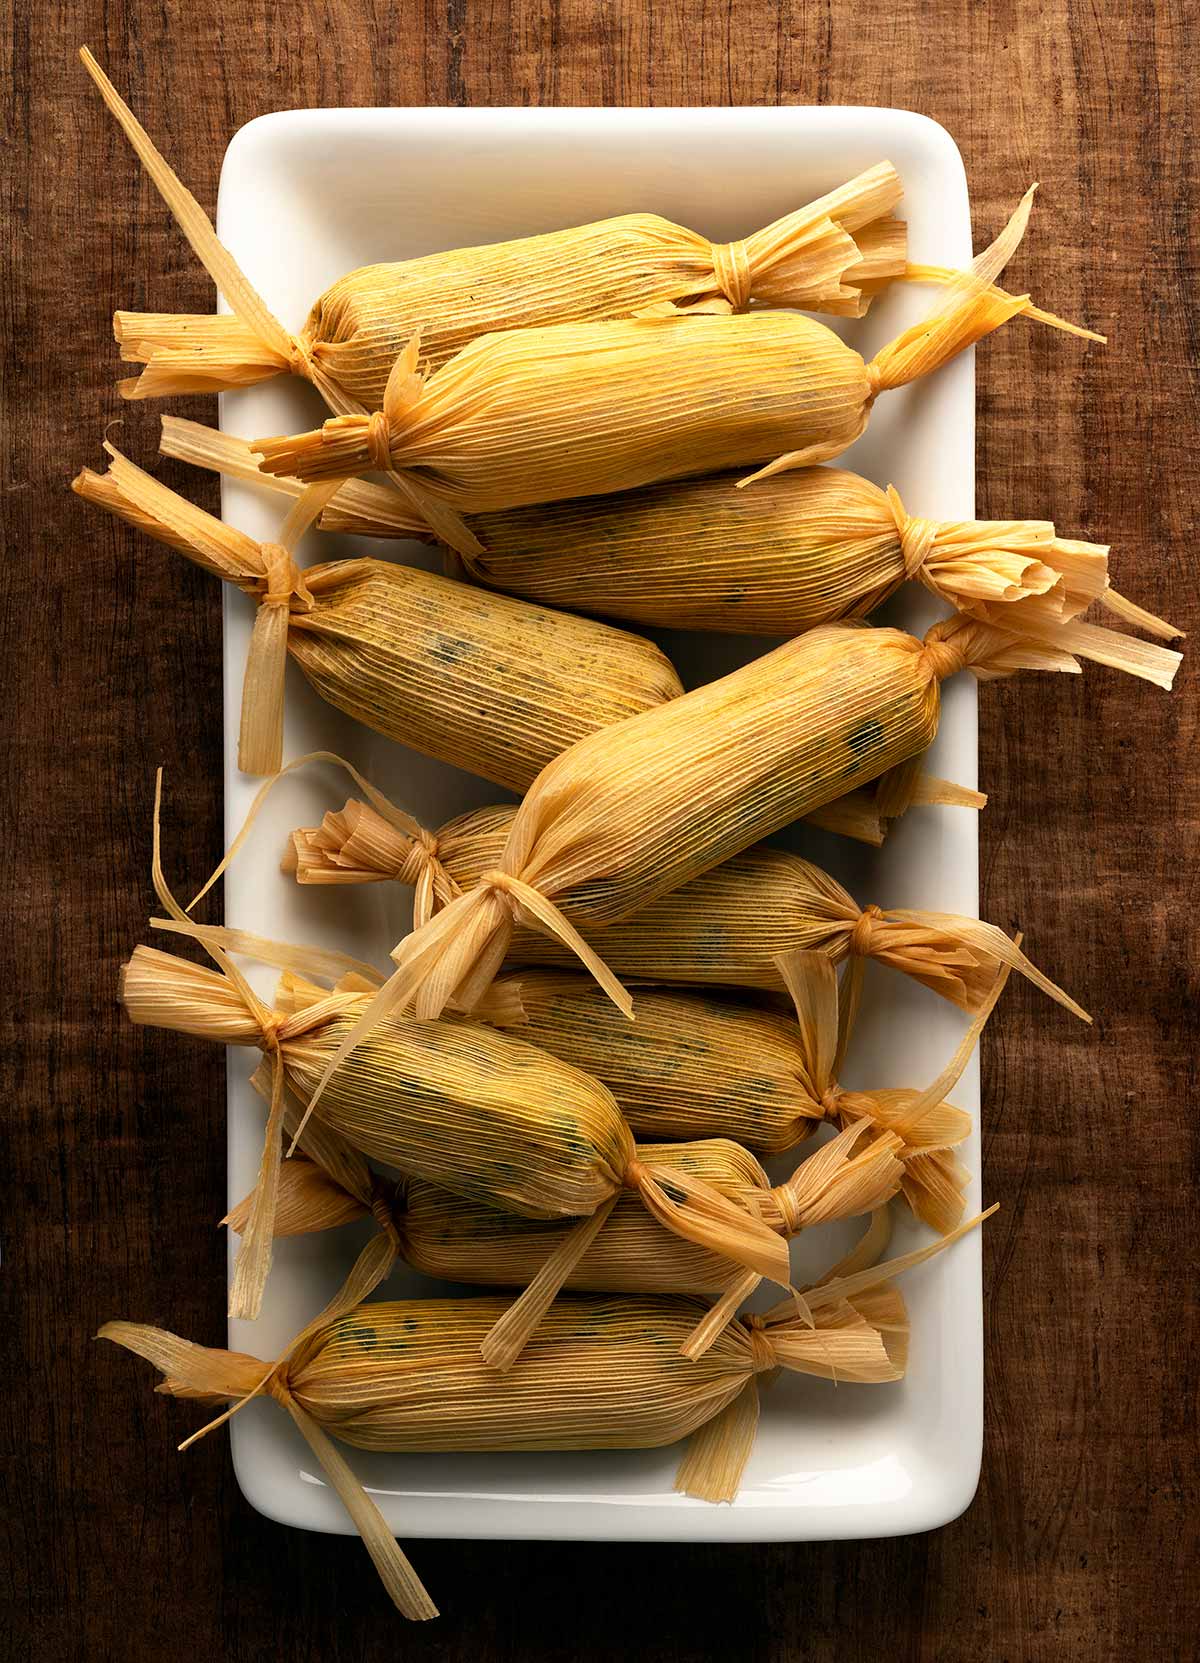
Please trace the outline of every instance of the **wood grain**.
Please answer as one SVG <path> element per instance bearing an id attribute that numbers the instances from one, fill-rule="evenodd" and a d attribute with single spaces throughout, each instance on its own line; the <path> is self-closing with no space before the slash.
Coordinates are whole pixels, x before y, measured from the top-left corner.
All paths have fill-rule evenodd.
<path id="1" fill-rule="evenodd" d="M 4 247 L 4 817 L 7 830 L 5 1343 L 8 1657 L 141 1661 L 169 1653 L 226 1660 L 509 1659 L 690 1658 L 1095 1659 L 1192 1654 L 1198 1627 L 1195 1440 L 1197 1304 L 1188 1266 L 1196 1231 L 1196 714 L 1194 662 L 1172 698 L 1104 672 L 986 689 L 982 702 L 984 913 L 1028 932 L 1042 962 L 1100 1016 L 1092 1034 L 1014 986 L 985 1044 L 985 1193 L 1005 1206 L 987 1234 L 988 1418 L 983 1482 L 969 1514 L 941 1533 L 889 1542 L 770 1548 L 421 1544 L 418 1565 L 449 1615 L 419 1632 L 397 1626 L 355 1542 L 285 1531 L 249 1511 L 220 1438 L 177 1456 L 186 1416 L 149 1390 L 145 1371 L 90 1339 L 101 1319 L 127 1313 L 217 1341 L 222 1334 L 223 1068 L 219 1054 L 129 1027 L 113 1004 L 117 962 L 145 930 L 152 770 L 173 766 L 169 847 L 178 873 L 206 870 L 219 843 L 219 607 L 214 585 L 77 504 L 65 487 L 118 415 L 134 454 L 151 454 L 153 413 L 119 407 L 108 318 L 112 307 L 207 310 L 212 293 L 72 59 L 85 40 L 108 66 L 203 202 L 211 205 L 227 137 L 259 112 L 305 105 L 865 102 L 921 109 L 955 134 L 967 162 L 979 234 L 993 231 L 1030 177 L 1043 182 L 1038 218 L 1018 275 L 1046 303 L 1113 333 L 1109 351 L 1077 351 L 1044 331 L 1014 327 L 980 350 L 980 514 L 1053 513 L 1061 526 L 1112 539 L 1118 586 L 1185 626 L 1195 627 L 1197 156 L 1188 38 L 1197 16 L 1175 0 L 1097 7 L 1082 0 L 646 5 L 559 0 L 182 4 L 182 0 L 45 0 L 6 8 L 8 165 Z M 193 475 L 186 488 L 212 507 L 216 488 Z"/>

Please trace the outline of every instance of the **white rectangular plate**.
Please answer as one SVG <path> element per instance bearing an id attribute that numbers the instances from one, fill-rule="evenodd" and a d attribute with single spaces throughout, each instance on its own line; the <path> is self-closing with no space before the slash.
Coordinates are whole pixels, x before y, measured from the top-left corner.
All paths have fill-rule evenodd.
<path id="1" fill-rule="evenodd" d="M 911 112 L 853 108 L 686 110 L 328 110 L 271 114 L 240 130 L 227 151 L 219 195 L 219 233 L 279 317 L 294 329 L 329 282 L 365 263 L 532 233 L 633 210 L 654 210 L 719 240 L 746 234 L 885 157 L 900 169 L 913 259 L 959 265 L 972 254 L 962 159 L 944 129 Z M 673 1492 L 677 1450 L 625 1453 L 370 1456 L 350 1455 L 398 1535 L 729 1540 L 821 1539 L 906 1533 L 947 1523 L 967 1505 L 976 1487 L 982 1440 L 981 1244 L 975 1235 L 906 1279 L 914 1332 L 907 1380 L 877 1388 L 784 1377 L 766 1396 L 758 1441 L 737 1503 L 712 1507 Z M 342 803 L 349 784 L 323 767 L 283 781 L 226 881 L 228 921 L 272 937 L 339 947 L 381 964 L 402 929 L 410 895 L 394 886 L 301 890 L 277 871 L 287 832 Z M 896 483 L 911 513 L 955 520 L 973 514 L 973 367 L 969 354 L 927 383 L 886 396 L 847 462 L 882 485 Z M 795 844 L 839 875 L 861 903 L 975 913 L 977 902 L 977 819 L 966 810 L 915 810 L 879 853 L 813 833 L 795 834 Z M 501 792 L 388 743 L 329 709 L 289 665 L 286 757 L 322 747 L 342 753 L 431 828 Z M 873 966 L 846 1085 L 923 1085 L 939 1071 L 963 1027 L 959 1013 L 926 991 Z M 236 1472 L 247 1498 L 270 1518 L 308 1528 L 348 1532 L 349 1522 L 287 1418 L 267 1402 L 251 1405 L 231 1426 Z M 278 1244 L 264 1315 L 256 1324 L 230 1323 L 230 1345 L 271 1358 L 336 1289 L 366 1233 L 355 1228 Z M 224 428 L 247 437 L 309 428 L 323 413 L 312 389 L 289 379 L 223 397 Z M 231 834 L 241 823 L 255 787 L 236 770 L 239 695 L 253 606 L 233 591 L 225 609 L 226 822 Z M 235 1202 L 252 1186 L 261 1147 L 263 1110 L 246 1083 L 253 1057 L 236 1051 L 229 1068 L 229 1199 Z M 963 677 L 948 685 L 934 768 L 973 786 L 976 760 L 975 690 Z M 746 638 L 663 637 L 689 685 L 710 679 L 763 649 Z M 846 332 L 868 353 L 933 305 L 931 290 L 901 288 Z M 224 488 L 226 518 L 261 539 L 273 535 L 283 514 L 278 499 L 237 483 Z M 809 1276 L 846 1249 L 859 1226 L 813 1230 L 794 1250 L 798 1268 Z M 310 537 L 307 561 L 360 552 L 433 565 L 428 550 Z M 892 610 L 905 624 L 922 626 L 934 609 L 909 593 Z M 447 1291 L 403 1272 L 388 1287 L 393 1296 Z M 979 1082 L 972 1066 L 955 1098 L 977 1113 Z M 896 1229 L 896 1249 L 917 1243 L 922 1233 L 906 1220 Z M 980 1142 L 973 1135 L 962 1155 L 977 1174 Z M 256 972 L 257 985 L 268 994 L 274 977 Z"/>

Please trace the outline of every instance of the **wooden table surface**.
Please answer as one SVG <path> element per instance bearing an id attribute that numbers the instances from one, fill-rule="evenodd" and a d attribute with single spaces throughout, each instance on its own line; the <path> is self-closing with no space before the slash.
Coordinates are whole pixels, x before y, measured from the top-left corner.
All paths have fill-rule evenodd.
<path id="1" fill-rule="evenodd" d="M 7 928 L 5 1338 L 12 1350 L 0 1396 L 13 1447 L 6 1485 L 12 1541 L 5 1580 L 13 1658 L 282 1660 L 695 1658 L 1080 1659 L 1193 1656 L 1200 1616 L 1196 1559 L 1196 1215 L 1195 658 L 1170 695 L 1102 670 L 985 688 L 981 701 L 984 915 L 1025 930 L 1044 964 L 1098 1016 L 1089 1032 L 1022 985 L 1012 986 L 984 1042 L 984 1193 L 1004 1206 L 986 1233 L 987 1427 L 982 1486 L 965 1518 L 932 1535 L 880 1542 L 760 1547 L 418 1544 L 417 1564 L 448 1614 L 418 1631 L 395 1620 L 356 1541 L 287 1531 L 254 1514 L 240 1496 L 222 1437 L 175 1454 L 195 1416 L 149 1391 L 148 1370 L 91 1338 L 105 1317 L 131 1314 L 219 1344 L 224 1332 L 224 1067 L 221 1053 L 130 1027 L 114 1004 L 118 962 L 145 933 L 153 768 L 175 764 L 169 833 L 177 871 L 206 871 L 221 843 L 219 598 L 215 584 L 78 503 L 65 488 L 76 469 L 98 464 L 104 425 L 123 414 L 122 444 L 152 456 L 156 409 L 120 406 L 111 309 L 209 310 L 212 292 L 73 58 L 89 42 L 206 206 L 229 135 L 258 113 L 304 105 L 866 103 L 912 107 L 941 121 L 963 149 L 980 239 L 994 232 L 1031 178 L 1043 184 L 1032 232 L 1011 276 L 1061 311 L 1112 333 L 1107 351 L 1016 325 L 980 349 L 979 514 L 1052 514 L 1066 533 L 1111 538 L 1117 585 L 1185 627 L 1196 627 L 1196 113 L 1188 98 L 1187 8 L 1179 4 L 1006 3 L 623 5 L 326 0 L 313 6 L 43 0 L 5 13 L 13 59 L 4 309 Z M 188 474 L 185 489 L 215 507 L 216 483 Z"/>

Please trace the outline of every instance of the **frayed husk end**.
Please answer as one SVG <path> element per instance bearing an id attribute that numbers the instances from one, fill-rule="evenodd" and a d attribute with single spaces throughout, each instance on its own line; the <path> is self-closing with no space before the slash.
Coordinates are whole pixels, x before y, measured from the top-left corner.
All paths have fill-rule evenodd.
<path id="1" fill-rule="evenodd" d="M 341 810 L 327 813 L 318 827 L 298 828 L 291 836 L 282 865 L 301 884 L 352 884 L 393 880 L 414 886 L 414 929 L 419 927 L 463 892 L 438 858 L 438 839 L 413 822 L 411 827 L 400 826 L 360 800 L 349 798 Z"/>
<path id="2" fill-rule="evenodd" d="M 266 569 L 259 543 L 192 504 L 132 463 L 109 442 L 104 442 L 110 465 L 103 475 L 84 469 L 71 484 L 76 494 L 180 552 L 212 574 L 250 591 L 264 580 Z"/>
<path id="3" fill-rule="evenodd" d="M 209 394 L 251 386 L 292 371 L 292 362 L 259 339 L 254 332 L 233 315 L 194 315 L 146 314 L 118 311 L 114 316 L 114 332 L 123 360 L 145 365 L 139 375 L 119 383 L 123 398 L 138 400 L 192 394 Z M 302 369 L 304 360 L 298 357 L 296 367 Z"/>
<path id="4" fill-rule="evenodd" d="M 860 1296 L 828 1301 L 814 1311 L 811 1327 L 794 1316 L 765 1324 L 765 1334 L 780 1365 L 794 1372 L 843 1383 L 882 1384 L 903 1379 L 906 1368 L 910 1327 L 905 1303 L 899 1291 L 880 1285 L 869 1299 Z"/>
<path id="5" fill-rule="evenodd" d="M 312 610 L 313 596 L 289 549 L 320 508 L 324 496 L 320 488 L 299 498 L 280 531 L 278 543 L 261 544 L 202 511 L 129 462 L 110 442 L 104 443 L 111 460 L 107 477 L 84 472 L 73 484 L 78 493 L 181 552 L 208 572 L 239 587 L 258 601 L 243 682 L 238 759 L 241 770 L 258 776 L 278 773 L 282 756 L 284 688 L 292 613 Z"/>
<path id="6" fill-rule="evenodd" d="M 922 655 L 931 675 L 940 680 L 967 668 L 980 681 L 996 679 L 1025 669 L 1078 673 L 1081 659 L 1097 662 L 1169 690 L 1183 655 L 1166 647 L 1083 621 L 1071 612 L 1095 598 L 1103 601 L 1107 591 L 1107 568 L 1101 573 L 1094 560 L 1099 546 L 1055 541 L 1054 547 L 1061 569 L 1044 568 L 1046 588 L 1042 595 L 1014 593 L 1012 603 L 995 600 L 972 603 L 969 611 L 934 624 L 924 637 Z M 1161 636 L 1169 634 L 1171 625 L 1131 607 Z M 1092 566 L 1086 581 L 1080 574 Z M 1070 559 L 1064 551 L 1077 551 Z"/>
<path id="7" fill-rule="evenodd" d="M 1107 344 L 1107 336 L 1058 316 L 1035 305 L 1029 297 L 1024 297 L 1024 303 L 1018 315 L 1081 339 L 1101 344 Z M 908 263 L 902 275 L 905 281 L 946 286 L 955 281 L 961 274 L 954 268 Z"/>
<path id="8" fill-rule="evenodd" d="M 342 1455 L 312 1415 L 298 1403 L 287 1386 L 286 1359 L 337 1317 L 360 1303 L 375 1282 L 379 1254 L 372 1242 L 360 1257 L 340 1293 L 311 1325 L 300 1333 L 278 1362 L 271 1364 L 249 1355 L 198 1346 L 164 1330 L 126 1322 L 105 1323 L 97 1335 L 146 1359 L 165 1376 L 158 1390 L 173 1396 L 213 1403 L 237 1400 L 234 1407 L 180 1445 L 185 1448 L 257 1396 L 267 1393 L 284 1407 L 301 1432 L 358 1531 L 395 1606 L 411 1620 L 428 1620 L 439 1613 L 383 1518 Z"/>
<path id="9" fill-rule="evenodd" d="M 1084 1021 L 1091 1022 L 1090 1016 L 1064 991 L 1043 974 L 996 925 L 958 915 L 868 907 L 860 916 L 860 923 L 848 931 L 848 944 L 853 955 L 872 958 L 906 975 L 975 1017 L 981 1012 L 993 990 L 1000 967 L 1007 966 L 1024 976 L 1043 992 Z"/>
<path id="10" fill-rule="evenodd" d="M 980 810 L 986 806 L 986 795 L 926 773 L 922 766 L 923 756 L 917 755 L 885 773 L 871 786 L 860 788 L 805 815 L 803 823 L 876 847 L 883 847 L 894 821 L 903 817 L 913 806 L 956 806 Z"/>
<path id="11" fill-rule="evenodd" d="M 214 228 L 193 195 L 181 183 L 87 48 L 82 48 L 79 56 L 105 102 L 200 261 L 232 308 L 241 331 L 256 343 L 255 352 L 269 354 L 272 359 L 288 365 L 305 360 L 304 348 L 274 317 L 217 237 Z M 185 355 L 190 360 L 187 375 L 194 375 L 203 362 L 203 355 L 190 348 Z M 164 367 L 164 390 L 188 391 L 194 387 L 173 382 Z M 216 384 L 207 378 L 193 390 L 212 391 Z M 224 328 L 224 319 L 207 320 L 216 334 Z M 178 335 L 164 347 L 169 356 L 179 342 Z M 116 326 L 124 348 L 124 323 L 119 321 Z M 134 356 L 132 340 L 128 342 L 130 351 L 122 356 Z M 118 319 L 138 317 L 134 314 L 118 314 Z"/>
<path id="12" fill-rule="evenodd" d="M 923 772 L 917 780 L 910 806 L 949 806 L 966 808 L 975 811 L 981 811 L 986 808 L 988 801 L 987 793 Z"/>
<path id="13" fill-rule="evenodd" d="M 909 516 L 894 486 L 886 494 L 901 541 L 906 571 L 957 610 L 968 612 L 1019 634 L 1026 622 L 1056 627 L 1079 616 L 1104 595 L 1109 585 L 1108 546 L 1059 538 L 1051 521 L 991 521 L 935 522 Z"/>
<path id="14" fill-rule="evenodd" d="M 120 972 L 119 999 L 134 1024 L 170 1030 L 227 1044 L 249 1046 L 258 1044 L 262 1036 L 261 1023 L 233 983 L 219 972 L 144 945 L 137 946 Z"/>
<path id="15" fill-rule="evenodd" d="M 904 272 L 906 264 L 906 225 L 889 214 L 903 195 L 900 178 L 892 164 L 884 160 L 808 206 L 782 217 L 737 245 L 713 245 L 714 267 L 724 293 L 736 310 L 748 305 L 774 305 L 858 318 L 865 312 L 871 293 Z"/>
<path id="16" fill-rule="evenodd" d="M 281 1169 L 273 1223 L 273 1233 L 276 1238 L 317 1233 L 336 1228 L 366 1216 L 370 1210 L 358 1197 L 349 1193 L 316 1162 L 301 1154 L 296 1154 L 284 1162 Z M 220 1223 L 241 1236 L 249 1226 L 253 1192 L 233 1207 Z"/>
<path id="17" fill-rule="evenodd" d="M 711 1503 L 731 1503 L 736 1499 L 755 1440 L 759 1418 L 759 1391 L 757 1379 L 752 1376 L 720 1412 L 696 1431 L 689 1440 L 677 1471 L 673 1487 L 676 1491 Z"/>
<path id="18" fill-rule="evenodd" d="M 893 390 L 930 374 L 1028 307 L 1029 296 L 1011 296 L 994 287 L 994 282 L 1022 241 L 1037 186 L 1030 189 L 996 240 L 973 261 L 970 269 L 957 274 L 946 290 L 941 306 L 932 316 L 906 330 L 877 353 L 866 368 L 873 393 Z"/>
<path id="19" fill-rule="evenodd" d="M 196 1345 L 170 1332 L 152 1326 L 122 1321 L 109 1321 L 102 1325 L 96 1336 L 117 1345 L 150 1362 L 165 1378 L 156 1389 L 167 1395 L 214 1403 L 238 1399 L 257 1391 L 272 1365 L 252 1355 Z"/>
<path id="20" fill-rule="evenodd" d="M 109 473 L 101 474 L 85 468 L 70 482 L 73 492 L 91 505 L 100 507 L 115 517 L 123 519 L 135 529 L 164 543 L 190 558 L 194 558 L 194 546 L 188 536 L 162 521 L 125 497 Z"/>
<path id="21" fill-rule="evenodd" d="M 836 1137 L 802 1161 L 790 1177 L 769 1192 L 772 1210 L 778 1214 L 777 1227 L 790 1236 L 816 1225 L 868 1214 L 885 1205 L 899 1191 L 904 1174 L 902 1138 L 887 1128 L 875 1133 L 864 1146 L 856 1149 L 868 1127 L 862 1123 L 848 1124 Z M 768 1221 L 776 1224 L 776 1218 L 767 1212 Z"/>
<path id="22" fill-rule="evenodd" d="M 913 1156 L 905 1164 L 902 1188 L 905 1199 L 916 1217 L 940 1234 L 949 1234 L 957 1225 L 963 1216 L 966 1190 L 970 1181 L 970 1172 L 948 1149 Z"/>
<path id="23" fill-rule="evenodd" d="M 319 428 L 294 435 L 280 435 L 261 438 L 252 443 L 250 451 L 260 459 L 260 470 L 266 474 L 294 478 L 306 484 L 318 481 L 343 480 L 368 471 L 377 465 L 369 443 L 370 424 L 368 416 L 347 415 L 330 418 Z"/>

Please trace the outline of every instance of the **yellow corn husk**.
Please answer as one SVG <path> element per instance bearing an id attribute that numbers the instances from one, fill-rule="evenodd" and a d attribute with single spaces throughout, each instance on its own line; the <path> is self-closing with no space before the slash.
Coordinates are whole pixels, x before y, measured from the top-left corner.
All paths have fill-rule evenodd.
<path id="1" fill-rule="evenodd" d="M 733 1500 L 752 1447 L 758 1415 L 757 1376 L 784 1369 L 842 1382 L 885 1383 L 904 1377 L 909 1343 L 909 1317 L 894 1277 L 939 1252 L 950 1239 L 865 1269 L 835 1268 L 805 1294 L 810 1313 L 800 1317 L 791 1301 L 771 1312 L 730 1323 L 698 1359 L 682 1354 L 703 1307 L 682 1297 L 569 1294 L 559 1299 L 507 1379 L 481 1360 L 480 1348 L 504 1310 L 504 1299 L 486 1297 L 361 1304 L 378 1282 L 386 1246 L 380 1236 L 365 1249 L 342 1290 L 274 1362 L 191 1343 L 161 1329 L 125 1322 L 107 1322 L 98 1333 L 158 1367 L 167 1394 L 232 1407 L 186 1441 L 184 1448 L 259 1395 L 275 1398 L 296 1423 L 357 1527 L 394 1603 L 409 1617 L 432 1617 L 437 1611 L 378 1511 L 327 1434 L 357 1448 L 386 1452 L 658 1448 L 698 1433 L 681 1464 L 675 1487 L 713 1503 Z"/>
<path id="2" fill-rule="evenodd" d="M 715 682 L 576 744 L 545 768 L 515 813 L 498 864 L 394 950 L 397 970 L 329 1065 L 332 1073 L 384 1011 L 415 1001 L 418 1016 L 436 1016 L 452 998 L 469 1010 L 504 962 L 518 921 L 558 937 L 627 1013 L 630 998 L 603 959 L 575 927 L 578 922 L 602 930 L 636 913 L 815 807 L 880 775 L 927 749 L 937 729 L 940 679 L 967 666 L 984 678 L 1023 668 L 1078 669 L 1070 656 L 969 620 L 951 619 L 933 626 L 922 643 L 899 631 L 852 625 L 821 626 Z M 1030 967 L 1025 972 L 1080 1015 L 1080 1009 Z"/>
<path id="3" fill-rule="evenodd" d="M 565 1244 L 569 1228 L 504 1212 L 420 1179 L 403 1177 L 394 1184 L 379 1177 L 351 1144 L 315 1117 L 301 1130 L 302 1112 L 293 1098 L 285 1109 L 284 1130 L 297 1134 L 300 1150 L 281 1169 L 275 1236 L 314 1234 L 372 1214 L 393 1243 L 395 1256 L 423 1274 L 442 1280 L 519 1288 L 531 1283 L 551 1253 Z M 863 1144 L 866 1120 L 848 1125 L 779 1185 L 773 1185 L 756 1158 L 738 1143 L 722 1137 L 641 1147 L 642 1157 L 669 1172 L 676 1166 L 762 1218 L 773 1230 L 789 1239 L 813 1225 L 864 1215 L 884 1207 L 901 1186 L 900 1137 L 886 1133 Z M 622 1194 L 605 1227 L 570 1271 L 563 1286 L 577 1291 L 724 1294 L 745 1284 L 745 1273 L 724 1258 L 663 1229 L 631 1194 Z M 254 1203 L 250 1194 L 222 1220 L 239 1235 L 247 1228 Z M 253 1081 L 263 1096 L 270 1097 L 269 1069 L 263 1063 Z"/>
<path id="4" fill-rule="evenodd" d="M 1056 998 L 1063 997 L 994 924 L 958 915 L 859 906 L 839 882 L 812 863 L 788 851 L 760 846 L 744 851 L 623 920 L 603 928 L 580 925 L 580 933 L 620 979 L 634 982 L 787 990 L 777 963 L 778 955 L 799 950 L 821 950 L 836 965 L 848 959 L 856 984 L 868 957 L 914 979 L 973 1016 L 983 1007 L 1001 964 L 1009 965 Z M 434 834 L 412 823 L 406 830 L 397 823 L 400 812 L 375 792 L 371 804 L 351 799 L 342 810 L 326 814 L 320 826 L 295 830 L 280 865 L 304 885 L 397 881 L 414 885 L 414 929 L 476 885 L 501 861 L 518 805 L 491 805 L 457 816 Z M 539 931 L 517 926 L 508 958 L 509 968 L 542 965 L 570 968 L 578 963 L 574 949 Z"/>
<path id="5" fill-rule="evenodd" d="M 823 623 L 870 614 L 906 579 L 917 580 L 952 607 L 1012 632 L 1052 639 L 1094 602 L 1109 604 L 1108 548 L 1058 537 L 1050 521 L 932 521 L 908 515 L 898 494 L 841 469 L 819 467 L 776 475 L 743 497 L 734 497 L 732 474 L 672 482 L 615 497 L 593 498 L 475 516 L 470 522 L 484 552 L 463 556 L 462 565 L 477 582 L 530 600 L 650 625 L 751 634 L 794 634 Z M 1161 649 L 1108 632 L 1093 641 L 1102 661 L 1151 680 L 1174 661 Z M 1094 656 L 1086 633 L 1065 643 L 1082 657 Z M 1170 639 L 1182 633 L 1154 618 L 1154 633 Z"/>
<path id="6" fill-rule="evenodd" d="M 233 308 L 234 317 L 117 313 L 113 325 L 124 359 L 148 366 L 121 390 L 130 398 L 246 386 L 291 371 L 371 408 L 379 403 L 393 360 L 416 329 L 423 332 L 423 355 L 432 368 L 445 363 L 480 334 L 564 322 L 620 318 L 659 309 L 726 313 L 751 306 L 796 308 L 858 318 L 889 281 L 908 278 L 905 224 L 891 215 L 903 192 L 898 174 L 886 160 L 742 240 L 717 244 L 656 214 L 634 213 L 538 235 L 359 268 L 332 285 L 315 303 L 302 330 L 294 336 L 272 317 L 220 242 L 199 205 L 179 181 L 89 52 L 80 56 L 110 109 L 210 276 Z M 954 276 L 931 267 L 914 269 L 915 281 L 947 282 Z"/>
<path id="7" fill-rule="evenodd" d="M 584 1219 L 595 1233 L 626 1186 L 668 1228 L 786 1285 L 788 1266 L 786 1245 L 760 1220 L 684 1173 L 664 1175 L 640 1155 L 612 1096 L 602 1085 L 514 1036 L 460 1020 L 429 1024 L 401 1018 L 381 1025 L 321 1099 L 320 1120 L 364 1153 L 462 1194 L 529 1217 Z M 371 1000 L 360 982 L 329 992 L 286 973 L 275 1011 L 264 1006 L 229 960 L 226 948 L 285 961 L 303 950 L 277 949 L 235 932 L 194 925 L 175 905 L 161 878 L 156 848 L 155 877 L 173 918 L 155 922 L 198 938 L 218 963 L 215 971 L 139 946 L 122 970 L 120 996 L 132 1020 L 237 1046 L 258 1046 L 272 1058 L 273 1090 L 254 1205 L 235 1271 L 230 1312 L 240 1316 L 256 1316 L 267 1276 L 279 1182 L 279 1157 L 285 1081 L 307 1104 L 331 1057 Z M 587 1233 L 577 1234 L 576 1251 L 586 1246 Z"/>
<path id="8" fill-rule="evenodd" d="M 1061 643 L 1071 652 L 1161 684 L 1172 676 L 1177 656 L 1116 632 L 1078 626 L 1062 634 L 1093 602 L 1160 639 L 1178 639 L 1183 632 L 1128 601 L 1109 586 L 1107 546 L 1058 538 L 1050 521 L 935 522 L 910 516 L 894 487 L 885 492 L 866 479 L 830 466 L 774 475 L 746 497 L 733 497 L 734 474 L 673 481 L 612 496 L 543 504 L 467 517 L 480 551 L 462 556 L 446 549 L 446 572 L 535 602 L 657 626 L 733 633 L 794 634 L 826 622 L 866 616 L 908 578 L 919 582 L 960 611 L 1018 634 Z M 428 527 L 397 491 L 352 479 L 339 487 L 319 518 L 322 529 L 383 538 L 429 538 Z M 299 480 L 262 474 L 248 442 L 174 417 L 163 417 L 163 453 L 298 498 L 307 489 Z"/>
<path id="9" fill-rule="evenodd" d="M 796 313 L 760 313 L 729 317 L 690 316 L 551 326 L 480 337 L 430 377 L 419 373 L 419 340 L 415 335 L 395 362 L 380 407 L 372 415 L 339 415 L 312 432 L 255 441 L 264 471 L 327 483 L 373 470 L 386 471 L 441 539 L 462 555 L 482 552 L 463 514 L 622 491 L 660 481 L 747 464 L 763 464 L 743 483 L 838 456 L 863 433 L 876 397 L 929 373 L 1022 310 L 1024 303 L 989 286 L 1021 239 L 1032 192 L 997 239 L 949 288 L 939 311 L 890 342 L 868 363 L 822 324 Z"/>
<path id="10" fill-rule="evenodd" d="M 961 1219 L 963 1171 L 948 1152 L 969 1136 L 971 1117 L 944 1099 L 957 1083 L 1010 970 L 1004 965 L 981 1009 L 945 1070 L 926 1090 L 899 1088 L 846 1091 L 837 1082 L 856 1013 L 857 998 L 848 998 L 840 1025 L 836 972 L 824 952 L 801 952 L 779 956 L 779 970 L 789 986 L 798 1020 L 726 998 L 658 988 L 636 989 L 631 1024 L 589 979 L 567 973 L 520 971 L 506 981 L 505 1023 L 515 1020 L 510 1005 L 518 1006 L 517 1033 L 606 1083 L 636 1137 L 650 1139 L 730 1139 L 761 1156 L 780 1155 L 809 1138 L 822 1123 L 869 1129 L 899 1139 L 896 1154 L 905 1167 L 916 1161 L 913 1183 L 903 1183 L 904 1194 L 923 1221 L 944 1233 Z M 928 1191 L 934 1168 L 953 1176 L 934 1206 Z"/>
<path id="11" fill-rule="evenodd" d="M 682 686 L 665 655 L 652 643 L 612 627 L 503 597 L 414 568 L 367 559 L 330 562 L 301 571 L 291 556 L 295 540 L 261 544 L 196 507 L 144 473 L 106 443 L 111 465 L 104 476 L 85 470 L 73 483 L 77 493 L 171 546 L 261 603 L 244 676 L 239 766 L 249 773 L 275 773 L 281 764 L 285 665 L 289 655 L 327 702 L 385 736 L 517 791 L 526 788 L 546 761 L 583 735 L 679 695 Z M 292 526 L 303 530 L 303 503 Z"/>
<path id="12" fill-rule="evenodd" d="M 896 280 L 950 285 L 959 275 L 944 268 L 906 264 L 906 225 L 889 213 L 901 195 L 900 179 L 886 161 L 743 239 L 716 244 L 655 214 L 633 214 L 515 240 L 361 268 L 337 282 L 316 302 L 303 329 L 295 335 L 274 317 L 218 239 L 207 216 L 168 165 L 87 49 L 80 55 L 110 109 L 204 267 L 232 308 L 232 316 L 116 312 L 113 329 L 124 359 L 147 367 L 120 387 L 128 398 L 249 386 L 288 371 L 310 379 L 334 409 L 377 405 L 396 354 L 416 329 L 424 332 L 426 359 L 436 368 L 480 335 L 520 327 L 674 311 L 724 313 L 749 307 L 797 307 L 836 316 L 862 317 L 874 296 Z M 1085 338 L 1105 339 L 1019 298 L 1019 314 Z"/>

